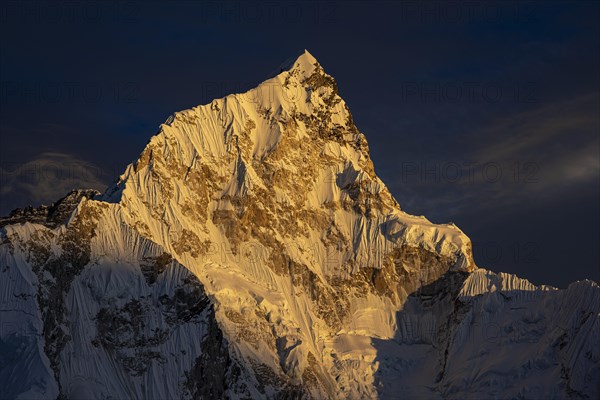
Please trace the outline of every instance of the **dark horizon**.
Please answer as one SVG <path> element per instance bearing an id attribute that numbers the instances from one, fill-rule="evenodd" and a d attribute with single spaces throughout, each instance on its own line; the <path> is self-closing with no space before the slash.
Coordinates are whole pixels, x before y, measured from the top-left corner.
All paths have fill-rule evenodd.
<path id="1" fill-rule="evenodd" d="M 447 3 L 341 2 L 275 4 L 242 2 L 208 3 L 175 2 L 170 4 L 128 2 L 52 3 L 34 2 L 2 2 L 0 52 L 0 215 L 15 208 L 53 202 L 75 186 L 101 189 L 111 183 L 138 154 L 170 114 L 237 92 L 246 91 L 269 77 L 283 61 L 305 47 L 337 81 L 341 96 L 348 104 L 359 129 L 367 137 L 376 171 L 406 212 L 425 216 L 435 223 L 455 222 L 474 242 L 475 260 L 479 267 L 516 274 L 534 283 L 565 287 L 575 280 L 592 279 L 599 283 L 600 101 L 600 6 L 595 2 L 562 3 L 472 2 Z"/>

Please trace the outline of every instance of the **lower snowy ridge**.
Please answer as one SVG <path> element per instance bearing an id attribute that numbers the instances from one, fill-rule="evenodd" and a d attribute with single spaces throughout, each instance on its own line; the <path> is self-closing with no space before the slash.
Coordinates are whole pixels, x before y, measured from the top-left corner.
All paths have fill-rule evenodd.
<path id="1" fill-rule="evenodd" d="M 513 275 L 478 269 L 470 274 L 450 273 L 434 283 L 421 288 L 411 296 L 397 316 L 398 329 L 393 340 L 377 340 L 374 345 L 378 354 L 377 388 L 381 398 L 398 398 L 399 394 L 406 398 L 439 399 L 592 399 L 600 397 L 600 347 L 597 340 L 600 335 L 600 289 L 596 283 L 587 281 L 573 283 L 565 290 L 536 286 Z"/>
<path id="2" fill-rule="evenodd" d="M 314 327 L 308 332 L 282 331 L 292 303 L 265 293 L 255 293 L 259 307 L 250 314 L 243 306 L 233 309 L 235 295 L 254 286 L 231 276 L 232 271 L 217 265 L 206 265 L 203 272 L 213 280 L 201 279 L 157 245 L 147 240 L 121 221 L 119 205 L 84 200 L 71 222 L 53 229 L 37 224 L 26 223 L 4 226 L 0 248 L 0 314 L 3 328 L 0 332 L 0 385 L 3 399 L 66 399 L 299 398 L 531 399 L 598 398 L 600 369 L 600 287 L 591 281 L 575 282 L 565 290 L 535 286 L 517 276 L 477 269 L 472 272 L 450 271 L 411 292 L 389 321 L 391 336 L 374 336 L 365 329 L 350 329 L 365 315 L 375 315 L 367 297 L 362 305 L 355 305 L 352 321 L 336 333 Z M 263 354 L 247 354 L 266 335 L 273 335 L 279 367 L 271 366 Z M 323 347 L 321 352 L 294 356 L 307 334 Z M 209 292 L 201 281 L 210 282 Z"/>

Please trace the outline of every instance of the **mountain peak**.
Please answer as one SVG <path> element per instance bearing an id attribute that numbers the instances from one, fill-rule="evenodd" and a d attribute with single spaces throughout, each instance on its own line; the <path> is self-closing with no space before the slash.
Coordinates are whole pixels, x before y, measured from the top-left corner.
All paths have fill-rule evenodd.
<path id="1" fill-rule="evenodd" d="M 395 398 L 402 392 L 410 398 L 497 397 L 498 384 L 515 389 L 504 397 L 565 398 L 571 393 L 598 399 L 597 390 L 587 371 L 598 371 L 597 347 L 598 320 L 600 288 L 584 281 L 562 292 L 534 286 L 522 279 L 475 268 L 469 238 L 453 224 L 438 225 L 403 212 L 374 171 L 365 136 L 357 128 L 332 79 L 306 49 L 276 75 L 245 93 L 230 95 L 173 115 L 150 141 L 135 163 L 128 166 L 120 181 L 100 198 L 92 191 L 74 191 L 51 207 L 22 211 L 0 225 L 0 320 L 30 335 L 24 339 L 0 328 L 0 343 L 7 343 L 9 366 L 0 376 L 0 387 L 10 389 L 8 398 L 327 398 L 336 399 Z M 523 389 L 523 376 L 540 383 Z M 509 349 L 500 354 L 494 351 L 499 344 Z"/>
<path id="2" fill-rule="evenodd" d="M 280 72 L 287 71 L 297 68 L 301 68 L 305 70 L 309 69 L 319 62 L 316 59 L 308 50 L 304 49 L 304 50 L 297 52 L 296 54 L 289 58 L 280 65 Z"/>

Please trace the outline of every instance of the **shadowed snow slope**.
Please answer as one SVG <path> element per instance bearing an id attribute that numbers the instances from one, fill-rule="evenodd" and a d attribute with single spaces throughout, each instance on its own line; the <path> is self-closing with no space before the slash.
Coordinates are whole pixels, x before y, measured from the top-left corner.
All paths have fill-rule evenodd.
<path id="1" fill-rule="evenodd" d="M 49 398 L 61 394 L 68 398 L 396 398 L 408 393 L 414 398 L 593 396 L 598 393 L 598 348 L 591 339 L 598 335 L 599 289 L 593 282 L 580 282 L 563 291 L 532 285 L 516 277 L 477 269 L 473 261 L 470 241 L 454 224 L 440 225 L 404 213 L 374 171 L 365 137 L 358 131 L 333 79 L 306 50 L 280 73 L 246 93 L 233 95 L 172 115 L 115 184 L 95 200 L 84 193 L 65 222 L 50 225 L 39 219 L 6 220 L 0 248 L 2 318 L 0 383 L 8 398 Z M 496 325 L 495 343 L 474 326 Z"/>

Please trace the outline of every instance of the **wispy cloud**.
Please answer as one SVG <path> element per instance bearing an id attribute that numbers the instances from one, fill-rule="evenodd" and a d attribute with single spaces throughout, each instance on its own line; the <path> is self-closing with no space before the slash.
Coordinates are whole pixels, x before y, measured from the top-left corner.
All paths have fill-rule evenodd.
<path id="1" fill-rule="evenodd" d="M 600 172 L 599 148 L 600 118 L 597 113 L 600 106 L 600 100 L 597 93 L 593 93 L 506 117 L 490 126 L 490 128 L 480 133 L 482 137 L 491 139 L 487 145 L 484 141 L 474 157 L 482 162 L 495 162 L 507 167 L 516 163 L 530 166 L 529 171 L 519 171 L 530 175 L 530 184 L 520 188 L 515 185 L 506 185 L 499 187 L 499 191 L 508 196 L 517 191 L 524 194 L 555 193 L 573 185 L 598 179 Z"/>
<path id="2" fill-rule="evenodd" d="M 3 214 L 9 212 L 7 208 L 15 204 L 22 206 L 45 204 L 50 204 L 72 189 L 79 188 L 87 188 L 102 190 L 107 186 L 106 175 L 101 168 L 69 154 L 54 152 L 46 152 L 24 163 L 1 163 L 0 168 L 0 209 Z"/>
<path id="3" fill-rule="evenodd" d="M 456 159 L 452 159 L 452 149 L 447 150 L 442 161 L 434 155 L 421 154 L 421 160 L 413 156 L 413 161 L 401 165 L 399 178 L 390 182 L 391 191 L 401 194 L 400 203 L 410 212 L 422 213 L 438 221 L 466 214 L 496 215 L 530 206 L 536 202 L 556 200 L 582 189 L 597 189 L 600 176 L 600 118 L 597 113 L 600 103 L 598 93 L 592 93 L 566 100 L 511 113 L 491 121 L 484 128 L 464 135 L 461 141 L 469 143 L 470 151 L 458 150 Z"/>

